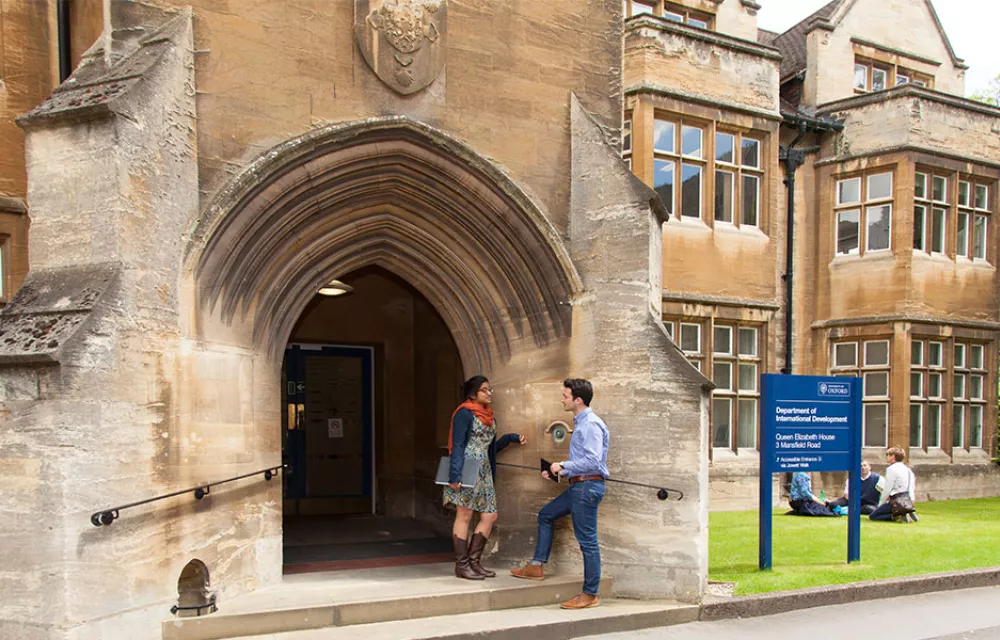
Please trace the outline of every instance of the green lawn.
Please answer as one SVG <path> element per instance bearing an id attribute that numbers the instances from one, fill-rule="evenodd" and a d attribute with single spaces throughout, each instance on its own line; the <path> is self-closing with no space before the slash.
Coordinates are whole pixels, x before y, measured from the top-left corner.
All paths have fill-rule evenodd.
<path id="1" fill-rule="evenodd" d="M 743 595 L 883 578 L 907 576 L 954 570 L 1000 566 L 1000 498 L 918 503 L 919 523 L 872 522 L 862 515 L 861 532 L 861 562 L 848 565 L 846 561 L 847 518 L 818 518 L 783 516 L 785 509 L 776 509 L 773 521 L 773 569 L 768 572 L 758 571 L 758 515 L 756 511 L 710 513 L 709 579 L 736 583 L 735 595 Z"/>

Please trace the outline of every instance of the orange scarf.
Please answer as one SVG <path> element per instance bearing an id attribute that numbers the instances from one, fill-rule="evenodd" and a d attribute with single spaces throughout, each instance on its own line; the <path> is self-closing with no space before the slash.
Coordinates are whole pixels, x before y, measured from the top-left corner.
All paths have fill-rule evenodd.
<path id="1" fill-rule="evenodd" d="M 453 423 L 455 416 L 463 408 L 469 410 L 482 422 L 487 426 L 492 426 L 494 422 L 494 413 L 492 407 L 485 407 L 473 401 L 466 400 L 453 412 L 449 428 L 448 444 L 449 456 L 452 455 L 453 441 Z"/>

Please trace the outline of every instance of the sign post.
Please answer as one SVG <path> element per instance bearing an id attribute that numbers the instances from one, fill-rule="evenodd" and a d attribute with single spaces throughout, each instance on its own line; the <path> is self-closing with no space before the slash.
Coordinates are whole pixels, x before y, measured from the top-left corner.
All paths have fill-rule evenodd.
<path id="1" fill-rule="evenodd" d="M 861 449 L 861 379 L 851 378 L 766 374 L 762 376 L 759 534 L 759 570 L 770 570 L 772 566 L 772 499 L 771 482 L 773 473 L 828 471 L 849 471 L 848 540 L 848 562 L 860 561 L 860 479 Z"/>

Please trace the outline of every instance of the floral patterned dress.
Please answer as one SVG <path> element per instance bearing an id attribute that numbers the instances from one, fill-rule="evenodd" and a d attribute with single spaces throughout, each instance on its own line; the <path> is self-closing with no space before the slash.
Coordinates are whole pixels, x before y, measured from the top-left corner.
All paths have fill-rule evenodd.
<path id="1" fill-rule="evenodd" d="M 482 513 L 496 513 L 496 497 L 489 456 L 489 448 L 496 436 L 495 422 L 491 427 L 487 425 L 474 416 L 465 450 L 465 458 L 479 460 L 479 472 L 475 487 L 461 487 L 456 490 L 449 486 L 444 486 L 443 503 L 460 506 Z"/>

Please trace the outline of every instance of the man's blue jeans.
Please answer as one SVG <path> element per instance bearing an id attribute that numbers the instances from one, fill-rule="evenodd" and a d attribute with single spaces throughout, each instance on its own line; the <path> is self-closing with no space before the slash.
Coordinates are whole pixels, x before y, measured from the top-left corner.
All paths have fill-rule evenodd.
<path id="1" fill-rule="evenodd" d="M 554 521 L 571 513 L 575 535 L 583 555 L 584 565 L 584 573 L 583 594 L 598 595 L 601 571 L 600 552 L 597 536 L 597 525 L 598 507 L 605 494 L 605 483 L 602 479 L 575 483 L 539 511 L 538 518 L 538 536 L 534 558 L 538 562 L 544 563 L 548 561 L 553 542 Z"/>

